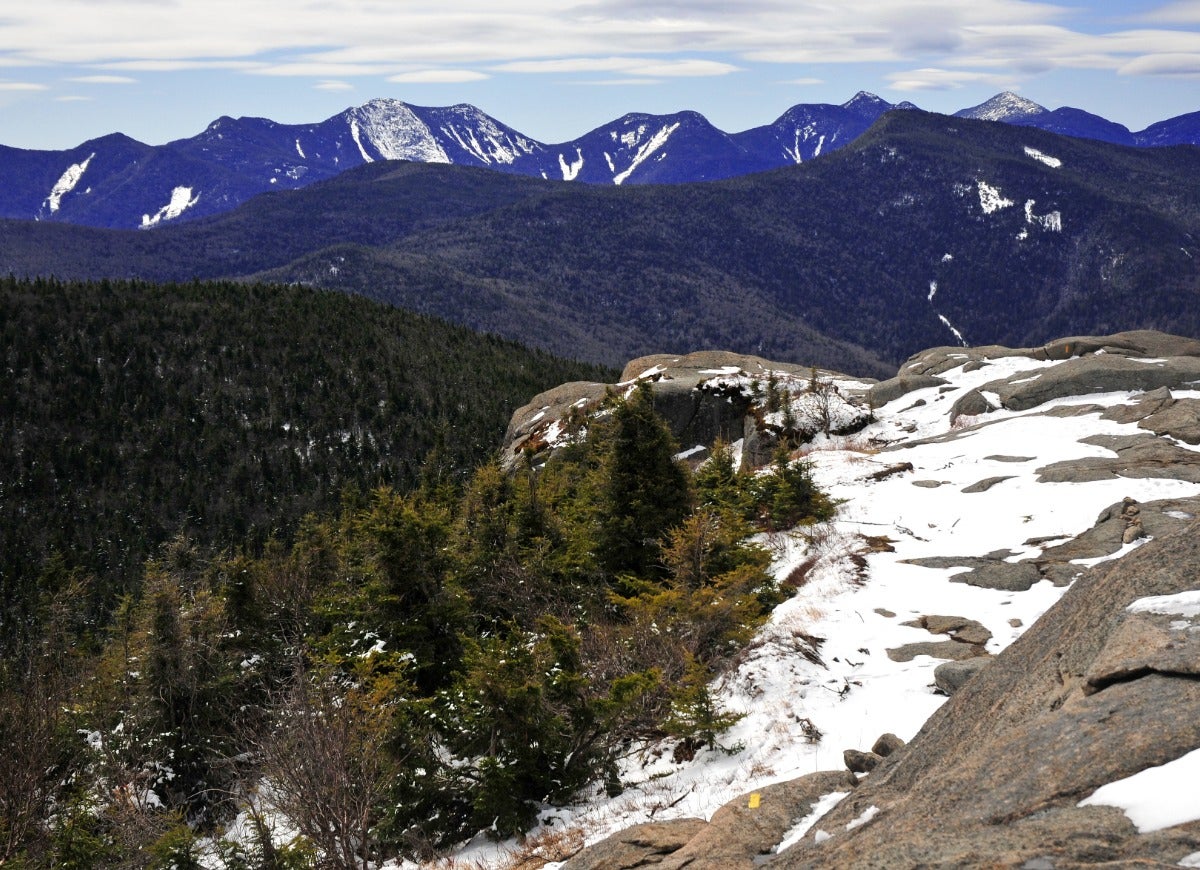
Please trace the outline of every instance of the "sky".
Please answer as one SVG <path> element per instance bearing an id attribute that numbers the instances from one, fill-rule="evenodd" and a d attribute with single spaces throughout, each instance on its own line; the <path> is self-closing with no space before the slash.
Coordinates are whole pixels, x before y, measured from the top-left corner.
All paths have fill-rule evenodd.
<path id="1" fill-rule="evenodd" d="M 195 135 L 220 116 L 260 116 L 291 124 L 316 122 L 374 98 L 387 97 L 426 107 L 469 103 L 543 143 L 567 142 L 630 111 L 661 113 L 695 109 L 728 133 L 770 123 L 797 103 L 843 103 L 862 89 L 894 102 L 908 100 L 929 111 L 951 113 L 1010 89 L 1051 109 L 1073 105 L 1139 130 L 1156 121 L 1200 110 L 1200 0 L 751 0 L 240 0 L 36 0 L 0 10 L 0 143 L 20 148 L 63 149 L 117 131 L 153 145 Z"/>

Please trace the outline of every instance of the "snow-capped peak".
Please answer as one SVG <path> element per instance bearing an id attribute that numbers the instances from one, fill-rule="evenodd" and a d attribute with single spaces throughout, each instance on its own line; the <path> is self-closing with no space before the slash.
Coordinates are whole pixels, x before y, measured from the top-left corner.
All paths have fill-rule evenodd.
<path id="1" fill-rule="evenodd" d="M 1042 106 L 1011 91 L 1006 91 L 996 95 L 982 104 L 956 112 L 954 116 L 979 120 L 1000 121 L 1028 117 L 1045 113 L 1049 111 Z"/>
<path id="2" fill-rule="evenodd" d="M 872 93 L 860 90 L 848 101 L 841 106 L 848 110 L 860 114 L 868 113 L 872 115 L 880 114 L 893 106 L 887 101 Z"/>

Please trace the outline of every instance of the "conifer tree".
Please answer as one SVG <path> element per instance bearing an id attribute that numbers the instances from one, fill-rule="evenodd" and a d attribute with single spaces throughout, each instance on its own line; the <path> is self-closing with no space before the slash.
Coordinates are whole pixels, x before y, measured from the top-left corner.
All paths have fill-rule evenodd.
<path id="1" fill-rule="evenodd" d="M 664 534 L 687 516 L 691 505 L 690 476 L 684 466 L 675 459 L 678 447 L 664 421 L 654 410 L 652 392 L 643 382 L 630 398 L 615 405 L 601 469 L 601 487 L 597 549 L 601 565 L 614 577 L 626 573 L 644 577 L 662 577 L 660 541 Z"/>

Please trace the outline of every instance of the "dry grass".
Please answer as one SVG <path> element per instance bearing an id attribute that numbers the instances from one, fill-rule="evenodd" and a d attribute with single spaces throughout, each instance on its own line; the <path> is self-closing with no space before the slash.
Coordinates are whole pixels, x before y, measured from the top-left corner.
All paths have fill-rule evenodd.
<path id="1" fill-rule="evenodd" d="M 507 854 L 500 859 L 500 863 L 482 859 L 445 858 L 423 865 L 430 870 L 538 870 L 548 863 L 563 861 L 580 851 L 585 845 L 587 835 L 580 825 L 562 828 L 547 828 L 527 837 Z"/>

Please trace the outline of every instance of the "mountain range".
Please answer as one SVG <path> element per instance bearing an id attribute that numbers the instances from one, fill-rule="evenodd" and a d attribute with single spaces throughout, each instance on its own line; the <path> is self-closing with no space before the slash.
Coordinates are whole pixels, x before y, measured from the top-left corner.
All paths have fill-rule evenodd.
<path id="1" fill-rule="evenodd" d="M 265 194 L 228 213 L 142 232 L 19 220 L 0 223 L 0 273 L 77 279 L 132 278 L 153 281 L 233 279 L 309 285 L 357 293 L 579 359 L 612 364 L 648 353 L 713 346 L 878 376 L 923 347 L 969 343 L 1032 346 L 1060 334 L 1101 334 L 1127 328 L 1156 328 L 1200 336 L 1200 148 L 1134 149 L 1017 126 L 910 111 L 888 112 L 864 135 L 820 160 L 741 177 L 697 184 L 612 186 L 546 181 L 469 167 L 378 161 L 299 190 Z"/>
<path id="2" fill-rule="evenodd" d="M 152 147 L 116 132 L 63 151 L 34 151 L 0 146 L 0 216 L 121 228 L 145 228 L 226 212 L 262 192 L 301 188 L 366 163 L 393 159 L 488 168 L 518 175 L 607 185 L 669 183 L 716 180 L 797 164 L 851 144 L 888 110 L 917 108 L 910 103 L 894 104 L 862 91 L 844 104 L 799 104 L 770 124 L 733 134 L 721 131 L 697 112 L 685 111 L 667 115 L 631 113 L 565 143 L 545 144 L 512 129 L 473 106 L 418 107 L 393 99 L 376 99 L 315 124 L 286 125 L 264 118 L 218 118 L 198 135 Z M 1012 93 L 1003 93 L 980 105 L 958 112 L 961 117 L 998 121 L 1122 145 L 1151 146 L 1200 143 L 1200 111 L 1161 122 L 1139 132 L 1069 106 L 1052 111 Z"/>

